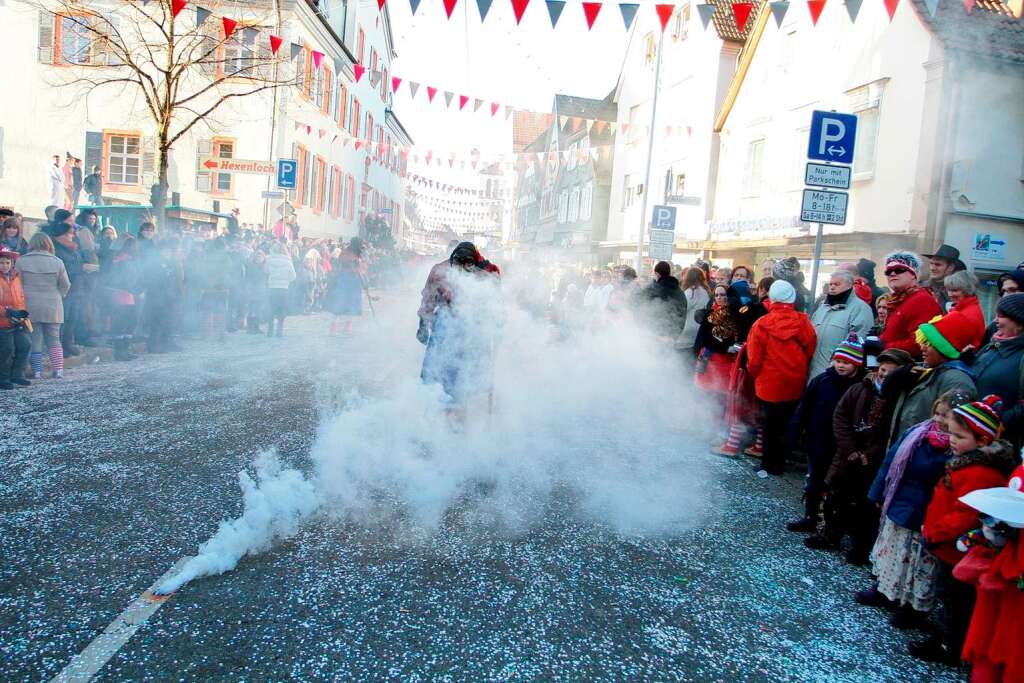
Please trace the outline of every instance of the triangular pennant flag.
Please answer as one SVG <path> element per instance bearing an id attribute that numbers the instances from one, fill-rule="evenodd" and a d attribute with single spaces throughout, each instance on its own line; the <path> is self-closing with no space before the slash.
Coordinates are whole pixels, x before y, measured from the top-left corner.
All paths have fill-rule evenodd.
<path id="1" fill-rule="evenodd" d="M 546 4 L 552 28 L 555 28 L 565 5 L 564 0 L 546 0 Z"/>
<path id="2" fill-rule="evenodd" d="M 505 119 L 508 120 L 511 115 L 513 110 L 511 106 L 507 105 L 505 107 L 504 116 L 505 114 Z"/>
<path id="3" fill-rule="evenodd" d="M 325 137 L 326 131 L 323 129 L 319 129 L 318 131 L 320 139 L 322 139 Z"/>
<path id="4" fill-rule="evenodd" d="M 716 6 L 712 4 L 699 4 L 695 6 L 704 28 L 706 30 L 716 10 Z"/>
<path id="5" fill-rule="evenodd" d="M 582 117 L 573 117 L 571 120 L 572 126 L 572 130 L 574 131 L 578 130 L 582 122 Z"/>
<path id="6" fill-rule="evenodd" d="M 492 0 L 477 0 L 478 8 L 480 14 L 481 22 L 484 21 L 488 13 L 492 3 Z"/>
<path id="7" fill-rule="evenodd" d="M 307 135 L 311 135 L 312 129 L 311 125 L 307 125 L 309 124 L 305 125 Z"/>
<path id="8" fill-rule="evenodd" d="M 775 2 L 771 2 L 770 6 L 773 17 L 776 21 L 777 27 L 780 27 L 789 8 L 790 4 L 787 0 L 779 0 Z M 863 0 L 855 0 L 859 3 Z"/>
<path id="9" fill-rule="evenodd" d="M 196 27 L 198 28 L 203 25 L 206 20 L 211 16 L 211 12 L 203 7 L 197 7 L 196 12 Z"/>
<path id="10" fill-rule="evenodd" d="M 664 32 L 671 17 L 674 11 L 674 5 L 668 4 L 656 4 L 655 7 L 661 26 L 662 31 Z"/>
<path id="11" fill-rule="evenodd" d="M 356 140 L 354 144 L 354 147 L 355 151 L 359 151 L 363 145 L 364 144 L 362 140 Z"/>
<path id="12" fill-rule="evenodd" d="M 597 129 L 597 134 L 599 134 L 603 131 L 607 124 L 608 123 L 602 120 L 598 120 L 597 122 L 596 120 L 595 126 Z"/>
<path id="13" fill-rule="evenodd" d="M 473 111 L 475 112 L 479 110 L 483 103 L 483 100 L 476 98 L 474 100 L 474 104 Z"/>
<path id="14" fill-rule="evenodd" d="M 364 75 L 366 71 L 365 67 L 358 63 L 353 65 L 354 77 L 355 82 L 359 83 L 361 79 Z"/>
<path id="15" fill-rule="evenodd" d="M 437 87 L 427 86 L 428 102 L 432 102 L 437 92 Z"/>
<path id="16" fill-rule="evenodd" d="M 459 98 L 459 111 L 463 110 L 466 104 L 469 100 L 469 97 L 464 95 L 460 95 Z"/>
<path id="17" fill-rule="evenodd" d="M 431 163 L 433 157 L 433 153 L 432 150 L 427 150 L 425 157 L 427 166 Z M 432 180 L 430 184 L 432 185 Z"/>
<path id="18" fill-rule="evenodd" d="M 415 98 L 421 85 L 417 82 L 409 81 L 408 86 L 412 98 Z"/>
<path id="19" fill-rule="evenodd" d="M 343 61 L 339 58 L 334 58 L 333 62 L 334 64 L 334 70 L 335 74 L 341 74 L 343 67 Z"/>
<path id="20" fill-rule="evenodd" d="M 290 43 L 290 58 L 294 60 L 297 57 L 301 54 L 303 50 L 302 44 Z"/>
<path id="21" fill-rule="evenodd" d="M 930 16 L 934 18 L 936 14 L 938 4 L 938 0 L 924 0 L 925 4 Z"/>
<path id="22" fill-rule="evenodd" d="M 975 0 L 964 0 L 964 4 L 966 9 L 969 14 L 971 14 L 975 5 Z M 892 17 L 893 12 L 890 12 L 890 20 Z M 888 3 L 887 6 L 888 9 Z"/>
<path id="23" fill-rule="evenodd" d="M 283 42 L 282 38 L 271 34 L 269 36 L 269 40 L 272 54 L 276 55 L 276 54 Z"/>
<path id="24" fill-rule="evenodd" d="M 385 0 L 377 0 L 379 11 L 383 11 L 384 3 L 385 5 Z"/>
<path id="25" fill-rule="evenodd" d="M 516 20 L 517 26 L 521 21 L 522 17 L 528 5 L 529 0 L 511 0 L 511 2 Z"/>
<path id="26" fill-rule="evenodd" d="M 225 37 L 225 40 L 230 38 L 234 31 L 237 25 L 237 22 L 227 17 L 223 17 L 222 20 Z"/>
<path id="27" fill-rule="evenodd" d="M 582 5 L 586 21 L 588 26 L 588 30 L 592 29 L 594 23 L 604 3 L 596 2 L 583 2 Z"/>
<path id="28" fill-rule="evenodd" d="M 629 3 L 621 4 L 620 2 L 619 7 L 626 30 L 629 30 L 636 14 L 639 4 Z"/>
<path id="29" fill-rule="evenodd" d="M 807 6 L 811 16 L 812 24 L 816 26 L 825 5 L 826 0 L 807 0 Z"/>
<path id="30" fill-rule="evenodd" d="M 559 127 L 560 129 L 565 127 L 568 121 L 569 116 L 567 116 L 561 115 L 563 116 L 559 116 Z"/>
<path id="31" fill-rule="evenodd" d="M 740 33 L 743 33 L 748 20 L 753 8 L 753 4 L 749 2 L 738 2 L 732 4 L 735 22 L 737 28 Z"/>
<path id="32" fill-rule="evenodd" d="M 883 1 L 891 22 L 893 18 L 898 5 L 899 0 L 883 0 Z M 973 0 L 964 0 L 969 13 L 973 6 Z"/>
<path id="33" fill-rule="evenodd" d="M 444 95 L 446 103 L 446 107 L 450 107 L 450 105 L 454 97 L 454 93 L 450 91 L 444 91 Z"/>
<path id="34" fill-rule="evenodd" d="M 493 103 L 492 101 L 490 108 L 492 118 L 493 117 L 495 116 L 500 107 L 501 106 L 497 103 Z"/>
<path id="35" fill-rule="evenodd" d="M 401 77 L 392 77 L 391 81 L 392 91 L 393 93 L 397 93 L 398 90 L 402 81 Z"/>
<path id="36" fill-rule="evenodd" d="M 177 17 L 178 14 L 183 10 L 187 3 L 187 0 L 172 0 L 171 6 L 172 12 L 172 19 Z"/>
<path id="37" fill-rule="evenodd" d="M 587 119 L 586 130 L 587 128 L 587 133 L 590 134 L 595 122 L 593 119 Z"/>
<path id="38" fill-rule="evenodd" d="M 419 5 L 420 5 L 421 0 L 410 0 L 411 12 L 414 16 L 415 15 Z"/>
<path id="39" fill-rule="evenodd" d="M 851 22 L 856 22 L 857 17 L 861 8 L 863 0 L 845 0 L 845 3 Z"/>
<path id="40" fill-rule="evenodd" d="M 295 122 L 294 125 L 294 129 L 297 130 L 303 125 L 299 122 Z"/>
<path id="41" fill-rule="evenodd" d="M 450 19 L 455 6 L 458 0 L 443 0 L 444 7 L 448 18 Z"/>

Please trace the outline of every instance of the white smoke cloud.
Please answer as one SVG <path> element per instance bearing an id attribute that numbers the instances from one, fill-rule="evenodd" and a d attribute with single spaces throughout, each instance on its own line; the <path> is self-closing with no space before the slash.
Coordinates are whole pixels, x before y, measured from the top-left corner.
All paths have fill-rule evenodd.
<path id="1" fill-rule="evenodd" d="M 456 316 L 463 316 L 460 350 L 495 347 L 493 368 L 476 357 L 458 359 L 470 371 L 462 377 L 470 399 L 465 422 L 451 420 L 447 398 L 439 385 L 425 385 L 418 376 L 423 348 L 413 340 L 415 302 L 406 300 L 379 312 L 382 318 L 412 319 L 398 338 L 392 329 L 364 329 L 366 347 L 380 356 L 396 356 L 404 374 L 366 397 L 352 396 L 324 419 L 310 454 L 315 467 L 309 475 L 280 468 L 272 454 L 257 463 L 257 482 L 240 474 L 245 510 L 239 519 L 224 523 L 181 573 L 160 587 L 170 593 L 192 579 L 231 570 L 244 555 L 263 551 L 276 539 L 288 537 L 317 509 L 340 523 L 379 526 L 410 542 L 429 539 L 452 512 L 484 534 L 524 532 L 540 515 L 556 490 L 567 492 L 579 517 L 626 534 L 658 535 L 676 532 L 698 523 L 708 476 L 692 453 L 703 444 L 710 424 L 705 399 L 693 393 L 681 369 L 682 355 L 663 342 L 657 342 L 628 310 L 606 315 L 565 337 L 548 322 L 515 306 L 517 283 L 505 281 L 501 291 L 485 279 L 455 277 Z"/>

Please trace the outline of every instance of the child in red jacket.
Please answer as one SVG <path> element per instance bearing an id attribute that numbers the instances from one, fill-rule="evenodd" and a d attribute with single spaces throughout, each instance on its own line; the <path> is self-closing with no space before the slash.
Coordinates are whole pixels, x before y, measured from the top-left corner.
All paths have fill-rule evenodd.
<path id="1" fill-rule="evenodd" d="M 974 490 L 1000 486 L 1019 463 L 1011 444 L 997 438 L 1003 429 L 998 412 L 1002 401 L 991 395 L 982 400 L 954 407 L 949 422 L 950 446 L 954 456 L 946 463 L 946 473 L 936 486 L 925 516 L 922 533 L 927 549 L 940 560 L 937 595 L 944 607 L 940 634 L 924 640 L 910 643 L 907 650 L 916 658 L 958 665 L 975 601 L 974 587 L 953 578 L 953 568 L 964 556 L 957 546 L 957 539 L 977 527 L 978 512 L 959 499 Z"/>

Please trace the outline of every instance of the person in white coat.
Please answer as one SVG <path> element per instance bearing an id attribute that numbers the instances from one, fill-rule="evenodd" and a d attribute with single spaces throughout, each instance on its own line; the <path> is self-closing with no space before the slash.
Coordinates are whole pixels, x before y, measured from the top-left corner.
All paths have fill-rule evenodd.
<path id="1" fill-rule="evenodd" d="M 59 208 L 64 206 L 65 202 L 65 192 L 64 173 L 60 165 L 60 155 L 54 155 L 47 172 L 48 204 Z"/>
<path id="2" fill-rule="evenodd" d="M 808 382 L 830 366 L 832 354 L 839 344 L 849 338 L 850 334 L 856 334 L 862 338 L 866 337 L 874 322 L 871 307 L 854 294 L 854 276 L 849 272 L 844 270 L 832 273 L 828 286 L 828 294 L 811 316 L 811 322 L 817 334 L 817 342 L 815 352 L 809 370 Z"/>
<path id="3" fill-rule="evenodd" d="M 297 275 L 292 260 L 284 251 L 284 245 L 280 242 L 273 242 L 271 248 L 272 252 L 266 262 L 267 280 L 270 314 L 267 331 L 267 337 L 273 336 L 276 322 L 277 326 L 276 336 L 283 337 L 283 326 L 287 311 L 289 289 L 292 282 L 296 280 Z"/>

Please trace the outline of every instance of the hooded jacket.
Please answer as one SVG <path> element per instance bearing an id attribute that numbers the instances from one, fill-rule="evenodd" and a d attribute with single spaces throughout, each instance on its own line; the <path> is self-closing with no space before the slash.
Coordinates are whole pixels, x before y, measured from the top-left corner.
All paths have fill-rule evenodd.
<path id="1" fill-rule="evenodd" d="M 924 518 L 923 537 L 930 551 L 949 565 L 955 564 L 965 555 L 956 549 L 956 542 L 959 537 L 979 526 L 979 512 L 958 499 L 974 490 L 1004 486 L 1013 470 L 1020 462 L 1010 443 L 1004 440 L 998 440 L 976 450 L 949 458 L 945 466 L 945 474 L 935 487 Z"/>
<path id="2" fill-rule="evenodd" d="M 986 330 L 986 325 L 984 315 L 979 303 L 977 296 L 968 296 L 953 306 L 951 310 L 955 310 L 961 312 L 970 322 L 974 328 L 975 334 L 971 342 L 976 351 L 982 348 Z"/>
<path id="3" fill-rule="evenodd" d="M 867 457 L 869 468 L 877 468 L 884 458 L 888 433 L 885 406 L 886 400 L 874 385 L 875 375 L 870 373 L 859 383 L 851 387 L 838 402 L 831 420 L 836 446 L 835 453 L 825 482 L 831 486 L 842 479 L 851 468 L 863 466 L 858 463 L 852 463 L 847 457 L 858 451 Z"/>
<path id="4" fill-rule="evenodd" d="M 834 368 L 830 367 L 810 380 L 793 420 L 796 436 L 805 436 L 804 445 L 809 457 L 826 463 L 830 462 L 835 452 L 836 444 L 832 426 L 835 409 L 848 390 L 859 382 L 859 376 L 842 377 Z"/>
<path id="5" fill-rule="evenodd" d="M 799 400 L 807 381 L 808 368 L 816 346 L 816 334 L 807 316 L 796 311 L 792 304 L 773 303 L 765 316 L 758 319 L 751 328 L 747 342 L 748 372 L 755 380 L 755 394 L 759 400 L 769 402 L 783 402 Z"/>
<path id="6" fill-rule="evenodd" d="M 13 326 L 11 321 L 3 311 L 7 308 L 18 310 L 26 310 L 26 304 L 20 274 L 13 269 L 6 275 L 0 274 L 0 329 L 8 329 Z"/>
<path id="7" fill-rule="evenodd" d="M 680 287 L 678 279 L 672 276 L 665 276 L 653 282 L 643 290 L 644 296 L 647 301 L 651 324 L 657 334 L 675 339 L 682 333 L 686 325 L 687 302 L 685 294 Z"/>

